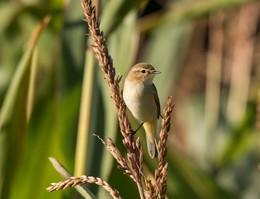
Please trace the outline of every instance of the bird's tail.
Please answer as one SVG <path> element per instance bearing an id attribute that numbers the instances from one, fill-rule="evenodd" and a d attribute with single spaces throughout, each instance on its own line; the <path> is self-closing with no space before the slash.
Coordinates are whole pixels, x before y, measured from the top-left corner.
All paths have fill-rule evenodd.
<path id="1" fill-rule="evenodd" d="M 145 128 L 146 136 L 148 152 L 151 158 L 154 158 L 158 156 L 158 153 L 156 143 L 156 139 L 155 134 L 156 136 L 156 131 L 157 121 L 153 122 L 146 122 L 143 124 L 144 130 Z"/>
<path id="2" fill-rule="evenodd" d="M 156 158 L 158 155 L 158 153 L 156 145 L 155 140 L 152 142 L 147 138 L 146 137 L 147 142 L 148 152 L 151 158 Z"/>

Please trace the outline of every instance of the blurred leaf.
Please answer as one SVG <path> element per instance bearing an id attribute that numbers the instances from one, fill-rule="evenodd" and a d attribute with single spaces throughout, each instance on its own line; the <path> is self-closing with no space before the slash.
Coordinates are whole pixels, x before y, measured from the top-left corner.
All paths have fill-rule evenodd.
<path id="1" fill-rule="evenodd" d="M 93 51 L 90 50 L 86 51 L 86 60 L 83 80 L 81 98 L 78 127 L 77 138 L 76 148 L 75 163 L 75 168 L 74 175 L 78 176 L 83 174 L 90 169 L 87 167 L 91 165 L 87 163 L 89 146 L 90 132 L 91 122 L 93 122 L 92 115 L 91 115 L 93 100 L 95 99 L 95 95 L 93 95 L 94 86 L 95 80 L 95 66 L 94 55 Z"/>
<path id="2" fill-rule="evenodd" d="M 52 99 L 46 100 L 46 103 L 39 103 L 35 106 L 31 121 L 26 134 L 24 146 L 25 146 L 24 150 L 20 157 L 19 168 L 16 169 L 16 175 L 10 191 L 10 198 L 36 198 L 40 199 L 49 198 L 60 198 L 65 193 L 48 193 L 45 188 L 53 181 L 60 178 L 56 171 L 52 167 L 48 161 L 48 157 L 50 154 L 57 153 L 56 147 L 53 143 L 57 143 L 58 138 L 59 139 L 57 131 L 57 106 L 56 101 L 53 97 Z M 59 157 L 62 161 L 64 158 Z"/>
<path id="3" fill-rule="evenodd" d="M 49 85 L 49 89 L 41 99 L 42 100 L 37 101 L 33 110 L 32 118 L 26 132 L 25 143 L 25 148 L 20 160 L 19 166 L 16 170 L 16 176 L 11 190 L 11 194 L 10 198 L 66 198 L 71 198 L 74 192 L 74 188 L 59 192 L 48 193 L 45 188 L 49 186 L 51 182 L 63 180 L 51 165 L 48 160 L 48 156 L 54 156 L 63 162 L 70 171 L 73 171 L 74 152 L 75 138 L 75 127 L 76 125 L 78 112 L 80 91 L 80 85 L 69 91 L 61 100 L 56 97 L 54 88 L 56 88 L 56 80 Z M 50 74 L 55 80 L 56 76 L 52 74 L 56 70 L 52 70 Z M 72 103 L 75 106 L 71 106 Z"/>
<path id="4" fill-rule="evenodd" d="M 167 195 L 171 198 L 175 198 L 176 196 L 174 192 L 177 188 L 177 193 L 180 194 L 177 198 L 188 198 L 207 199 L 209 198 L 216 199 L 220 198 L 233 199 L 237 198 L 237 196 L 231 194 L 221 189 L 213 180 L 209 175 L 194 165 L 193 163 L 186 160 L 175 152 L 169 151 L 169 157 L 168 161 L 169 165 L 169 176 L 168 181 L 169 179 Z"/>
<path id="5" fill-rule="evenodd" d="M 223 151 L 222 155 L 218 161 L 219 166 L 225 166 L 229 164 L 231 164 L 241 157 L 245 156 L 256 144 L 257 134 L 253 129 L 255 127 L 255 123 L 254 119 L 256 112 L 256 105 L 251 103 L 248 107 L 242 123 L 235 129 L 229 129 L 230 132 L 232 132 Z"/>
<path id="6" fill-rule="evenodd" d="M 197 18 L 208 15 L 209 13 L 213 13 L 221 10 L 231 8 L 250 2 L 257 1 L 255 0 L 228 0 L 230 1 L 224 0 L 195 0 L 197 1 L 190 0 L 186 0 L 184 1 L 177 1 L 172 4 L 166 12 L 164 11 L 156 13 L 149 15 L 141 20 L 138 26 L 140 28 L 141 32 L 146 32 L 156 28 L 161 25 L 181 23 L 196 19 Z"/>
<path id="7" fill-rule="evenodd" d="M 64 84 L 67 86 L 66 91 L 69 91 L 71 87 L 78 83 L 82 83 L 81 99 L 79 113 L 79 119 L 77 133 L 77 140 L 76 144 L 74 170 L 74 175 L 80 175 L 84 174 L 87 170 L 87 166 L 91 166 L 87 162 L 88 141 L 89 133 L 91 105 L 91 101 L 93 96 L 91 93 L 92 89 L 93 74 L 88 73 L 92 71 L 91 68 L 93 69 L 93 63 L 92 59 L 87 59 L 94 55 L 86 57 L 87 39 L 86 32 L 87 24 L 83 20 L 83 13 L 81 5 L 79 1 L 70 1 L 66 9 L 66 12 L 64 20 L 63 37 L 62 44 L 63 42 L 63 58 L 65 64 L 63 68 Z M 83 81 L 82 80 L 82 74 L 84 74 Z"/>
<path id="8" fill-rule="evenodd" d="M 50 17 L 46 17 L 41 24 L 36 27 L 31 37 L 29 45 L 22 58 L 18 66 L 6 95 L 1 109 L 0 122 L 0 133 L 2 144 L 1 142 L 2 151 L 3 151 L 0 163 L 1 163 L 0 168 L 0 178 L 2 182 L 0 182 L 0 193 L 4 195 L 2 196 L 7 198 L 11 183 L 15 173 L 14 171 L 19 159 L 16 158 L 21 156 L 19 155 L 23 149 L 24 139 L 24 135 L 25 129 L 27 125 L 27 101 L 32 60 L 32 56 L 36 45 L 38 41 L 45 26 L 49 23 Z M 6 183 L 2 184 L 4 180 Z"/>
<path id="9" fill-rule="evenodd" d="M 70 178 L 73 175 L 68 172 L 68 171 L 59 161 L 52 157 L 49 157 L 49 159 L 53 166 L 60 175 L 66 179 Z M 95 197 L 91 192 L 91 191 L 87 189 L 84 185 L 85 184 L 81 185 L 75 186 L 75 188 L 84 198 L 91 199 L 95 199 Z"/>
<path id="10" fill-rule="evenodd" d="M 81 5 L 79 1 L 70 1 L 65 11 L 64 20 L 64 25 L 62 29 L 62 51 L 63 53 L 62 58 L 63 62 L 62 73 L 62 80 L 65 87 L 65 91 L 69 90 L 70 88 L 75 86 L 77 83 L 82 82 L 82 78 L 84 62 L 86 46 L 86 38 L 87 40 L 86 32 L 87 24 L 83 20 L 83 13 Z"/>
<path id="11" fill-rule="evenodd" d="M 157 88 L 161 104 L 161 109 L 163 109 L 168 97 L 172 91 L 173 85 L 175 84 L 176 78 L 179 73 L 180 64 L 183 60 L 183 55 L 186 49 L 188 39 L 189 40 L 191 28 L 189 24 L 184 23 L 182 24 L 177 24 L 173 26 L 168 25 L 162 26 L 156 29 L 151 33 L 150 38 L 150 42 L 145 46 L 144 55 L 140 58 L 146 62 L 151 63 L 157 70 L 161 71 L 161 74 L 157 75 L 154 80 L 155 84 Z M 166 85 L 164 80 L 168 80 Z"/>
<path id="12" fill-rule="evenodd" d="M 18 3 L 10 2 L 0 2 L 0 18 L 6 20 L 1 20 L 0 23 L 0 35 L 2 36 L 3 34 L 6 30 L 12 23 L 14 19 L 15 19 L 17 14 L 22 10 L 23 6 L 16 4 Z"/>
<path id="13" fill-rule="evenodd" d="M 107 37 L 115 30 L 117 26 L 122 24 L 122 22 L 125 18 L 125 16 L 132 10 L 130 9 L 136 8 L 143 2 L 146 0 L 134 0 L 130 1 L 112 0 L 114 1 L 109 1 L 105 7 L 102 13 L 101 20 L 101 29 Z"/>

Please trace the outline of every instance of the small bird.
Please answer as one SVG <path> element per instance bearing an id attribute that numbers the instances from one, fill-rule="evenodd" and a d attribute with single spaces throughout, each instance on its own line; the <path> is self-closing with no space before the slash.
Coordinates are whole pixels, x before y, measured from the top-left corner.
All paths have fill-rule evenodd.
<path id="1" fill-rule="evenodd" d="M 123 92 L 123 97 L 127 107 L 135 118 L 141 122 L 141 124 L 135 132 L 143 125 L 146 133 L 146 136 L 148 152 L 151 158 L 157 157 L 158 154 L 156 144 L 156 133 L 157 121 L 161 115 L 160 103 L 158 95 L 157 90 L 153 82 L 154 76 L 162 72 L 157 71 L 153 66 L 147 63 L 140 63 L 133 66 L 129 72 L 125 80 Z"/>

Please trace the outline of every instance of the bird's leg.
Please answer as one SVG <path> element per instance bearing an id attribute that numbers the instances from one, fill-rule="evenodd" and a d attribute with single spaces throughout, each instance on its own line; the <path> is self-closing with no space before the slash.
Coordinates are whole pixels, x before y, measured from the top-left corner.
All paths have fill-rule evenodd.
<path id="1" fill-rule="evenodd" d="M 139 129 L 143 126 L 144 122 L 142 122 L 138 128 L 134 131 L 132 130 L 131 134 L 132 136 L 136 134 Z"/>

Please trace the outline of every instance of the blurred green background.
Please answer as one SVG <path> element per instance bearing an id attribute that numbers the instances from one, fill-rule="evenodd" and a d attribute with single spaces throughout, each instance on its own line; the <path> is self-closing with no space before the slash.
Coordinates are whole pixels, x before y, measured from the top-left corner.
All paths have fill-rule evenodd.
<path id="1" fill-rule="evenodd" d="M 177 199 L 256 199 L 260 197 L 259 152 L 260 104 L 260 62 L 259 1 L 239 0 L 139 0 L 126 1 L 114 0 L 106 1 L 93 1 L 98 7 L 101 23 L 117 73 L 125 76 L 130 67 L 138 62 L 149 62 L 162 73 L 154 79 L 161 101 L 161 107 L 165 106 L 168 96 L 173 96 L 176 104 L 172 120 L 172 128 L 169 136 L 167 161 L 169 166 L 167 197 Z M 52 182 L 63 180 L 48 161 L 49 156 L 57 158 L 69 171 L 77 176 L 83 174 L 100 177 L 107 181 L 118 190 L 123 198 L 137 198 L 138 191 L 134 183 L 118 169 L 112 157 L 97 138 L 91 135 L 97 134 L 102 138 L 109 136 L 115 141 L 124 153 L 122 146 L 115 109 L 102 73 L 97 64 L 90 47 L 87 43 L 88 35 L 80 0 L 1 0 L 0 5 L 0 183 L 0 198 L 6 199 L 51 198 L 81 198 L 74 189 L 48 193 L 45 189 Z M 156 166 L 156 160 L 150 160 L 144 147 L 145 173 L 152 174 Z M 102 188 L 91 184 L 90 188 L 97 198 L 110 198 Z M 46 27 L 39 25 L 48 14 L 51 18 Z M 141 130 L 136 136 L 140 136 L 144 145 L 143 134 Z M 132 118 L 133 128 L 139 126 Z"/>

